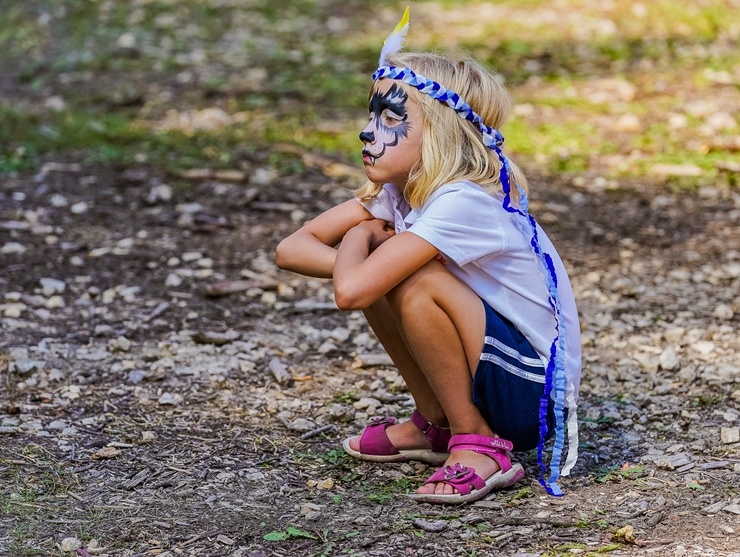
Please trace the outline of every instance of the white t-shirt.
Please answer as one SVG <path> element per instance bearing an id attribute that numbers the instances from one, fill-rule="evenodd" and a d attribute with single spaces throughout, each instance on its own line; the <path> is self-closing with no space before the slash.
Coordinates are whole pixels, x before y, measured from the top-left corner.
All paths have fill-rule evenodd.
<path id="1" fill-rule="evenodd" d="M 492 196 L 475 183 L 463 181 L 447 184 L 437 189 L 420 210 L 411 209 L 398 187 L 387 183 L 377 197 L 367 202 L 360 201 L 375 217 L 393 223 L 396 234 L 409 231 L 431 243 L 447 261 L 447 269 L 468 286 L 494 309 L 509 320 L 529 341 L 546 365 L 549 359 L 550 348 L 556 333 L 554 312 L 551 308 L 545 278 L 530 244 L 531 228 L 522 216 L 508 212 L 503 208 L 501 196 Z M 542 250 L 552 257 L 558 280 L 558 292 L 565 332 L 565 372 L 573 386 L 577 399 L 581 370 L 580 329 L 575 301 L 565 268 L 553 245 L 542 229 L 538 227 L 538 237 Z"/>

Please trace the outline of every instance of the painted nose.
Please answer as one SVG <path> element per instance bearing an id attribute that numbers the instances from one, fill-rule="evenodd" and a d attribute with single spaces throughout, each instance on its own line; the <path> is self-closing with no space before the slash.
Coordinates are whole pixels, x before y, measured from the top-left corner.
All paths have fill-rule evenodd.
<path id="1" fill-rule="evenodd" d="M 375 142 L 375 137 L 374 132 L 368 131 L 362 131 L 359 135 L 359 139 L 364 143 L 369 143 L 371 144 Z"/>

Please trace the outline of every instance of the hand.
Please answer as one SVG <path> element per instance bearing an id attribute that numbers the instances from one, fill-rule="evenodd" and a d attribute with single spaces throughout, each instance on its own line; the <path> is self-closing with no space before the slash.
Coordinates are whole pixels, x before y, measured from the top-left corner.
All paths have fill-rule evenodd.
<path id="1" fill-rule="evenodd" d="M 448 260 L 440 253 L 439 253 L 433 258 L 438 261 L 442 264 L 442 265 L 447 266 L 448 262 Z"/>
<path id="2" fill-rule="evenodd" d="M 367 239 L 369 252 L 373 251 L 390 238 L 396 234 L 393 228 L 387 221 L 379 219 L 363 220 L 347 233 L 362 233 Z"/>

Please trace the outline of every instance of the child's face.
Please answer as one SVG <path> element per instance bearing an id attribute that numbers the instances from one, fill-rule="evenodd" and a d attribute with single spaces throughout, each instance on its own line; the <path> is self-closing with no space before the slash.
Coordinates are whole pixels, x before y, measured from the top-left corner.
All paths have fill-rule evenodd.
<path id="1" fill-rule="evenodd" d="M 377 83 L 369 102 L 370 122 L 360 134 L 360 139 L 364 144 L 363 153 L 363 162 L 368 179 L 376 183 L 393 183 L 403 188 L 406 184 L 410 169 L 421 157 L 421 145 L 423 116 L 420 107 L 409 98 L 401 83 L 388 79 L 381 79 Z"/>

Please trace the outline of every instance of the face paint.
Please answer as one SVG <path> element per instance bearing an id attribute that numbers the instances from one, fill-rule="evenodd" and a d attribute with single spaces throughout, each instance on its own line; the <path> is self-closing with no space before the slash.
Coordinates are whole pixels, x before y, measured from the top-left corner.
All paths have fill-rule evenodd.
<path id="1" fill-rule="evenodd" d="M 370 158 L 370 164 L 374 165 L 376 160 L 384 155 L 387 147 L 397 146 L 400 138 L 406 138 L 410 128 L 406 106 L 408 95 L 401 87 L 394 83 L 385 93 L 377 91 L 371 97 L 369 106 L 370 112 L 370 123 L 360 135 L 360 140 L 366 144 L 362 154 Z"/>

